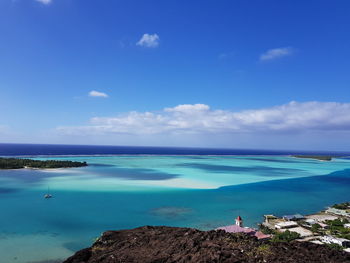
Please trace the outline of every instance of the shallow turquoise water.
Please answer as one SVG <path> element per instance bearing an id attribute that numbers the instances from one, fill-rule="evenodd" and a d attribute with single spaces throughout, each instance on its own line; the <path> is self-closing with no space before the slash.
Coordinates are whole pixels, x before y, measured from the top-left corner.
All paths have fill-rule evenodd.
<path id="1" fill-rule="evenodd" d="M 0 248 L 1 262 L 26 262 L 64 258 L 70 255 L 75 251 L 91 244 L 92 240 L 105 230 L 130 228 L 146 225 L 188 226 L 203 229 L 211 229 L 231 223 L 238 214 L 242 216 L 246 225 L 254 226 L 261 221 L 263 214 L 272 213 L 279 215 L 294 213 L 309 213 L 319 210 L 332 203 L 350 200 L 350 169 L 350 160 L 336 159 L 330 162 L 325 162 L 280 156 L 157 156 L 134 155 L 130 156 L 97 156 L 53 157 L 70 160 L 87 161 L 90 165 L 84 168 L 60 169 L 51 171 L 25 170 L 0 171 Z M 48 200 L 43 199 L 49 185 L 54 198 Z"/>

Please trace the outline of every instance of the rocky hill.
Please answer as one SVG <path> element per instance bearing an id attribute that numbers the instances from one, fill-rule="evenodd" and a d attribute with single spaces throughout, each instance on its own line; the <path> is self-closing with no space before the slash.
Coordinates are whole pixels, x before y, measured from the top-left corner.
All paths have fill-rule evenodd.
<path id="1" fill-rule="evenodd" d="M 242 234 L 230 234 L 223 231 L 210 231 L 206 232 L 188 228 L 163 227 L 156 227 L 147 226 L 134 229 L 118 231 L 110 231 L 106 232 L 94 243 L 92 247 L 84 249 L 78 252 L 73 256 L 67 259 L 64 263 L 105 263 L 128 262 L 158 263 L 165 262 L 267 262 L 271 263 L 276 262 L 292 263 L 303 262 L 308 263 L 313 262 L 321 263 L 350 262 L 350 254 L 345 252 L 341 252 L 328 247 L 304 242 L 278 243 L 262 242 L 253 237 Z"/>

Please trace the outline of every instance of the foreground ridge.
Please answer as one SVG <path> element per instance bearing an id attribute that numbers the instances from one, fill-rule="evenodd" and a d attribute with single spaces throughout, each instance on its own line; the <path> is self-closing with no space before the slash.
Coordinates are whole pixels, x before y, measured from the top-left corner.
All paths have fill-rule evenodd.
<path id="1" fill-rule="evenodd" d="M 158 227 L 148 226 L 128 230 L 114 231 L 106 231 L 91 247 L 79 251 L 74 255 L 63 262 L 66 263 L 80 263 L 84 262 L 88 263 L 141 262 L 147 263 L 150 262 L 306 262 L 324 263 L 337 262 L 350 262 L 350 254 L 332 249 L 328 247 L 311 243 L 300 242 L 280 243 L 271 243 L 267 241 L 258 241 L 257 238 L 243 234 L 235 234 L 227 233 L 223 230 L 201 231 L 196 229 L 159 226 Z"/>

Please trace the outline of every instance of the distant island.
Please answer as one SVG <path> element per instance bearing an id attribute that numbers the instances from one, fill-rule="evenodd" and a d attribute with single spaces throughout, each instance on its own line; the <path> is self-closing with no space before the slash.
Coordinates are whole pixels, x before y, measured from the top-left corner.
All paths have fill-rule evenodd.
<path id="1" fill-rule="evenodd" d="M 82 167 L 87 166 L 87 163 L 85 162 L 68 161 L 64 160 L 60 161 L 58 160 L 34 160 L 30 159 L 12 158 L 0 158 L 0 169 L 11 169 L 32 168 L 44 169 L 59 168 L 65 168 Z"/>
<path id="2" fill-rule="evenodd" d="M 316 155 L 292 155 L 292 157 L 299 158 L 314 159 L 324 161 L 331 161 L 333 157 L 332 156 Z"/>

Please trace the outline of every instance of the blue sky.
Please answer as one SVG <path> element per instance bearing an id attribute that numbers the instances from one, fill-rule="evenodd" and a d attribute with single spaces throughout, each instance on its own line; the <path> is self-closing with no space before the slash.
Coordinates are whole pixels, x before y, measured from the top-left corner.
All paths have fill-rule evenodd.
<path id="1" fill-rule="evenodd" d="M 350 2 L 346 0 L 273 1 L 227 0 L 214 1 L 174 0 L 124 0 L 0 0 L 0 142 L 63 143 L 125 145 L 153 145 L 290 149 L 315 149 L 348 150 L 350 145 L 350 106 L 349 102 L 350 64 Z"/>

